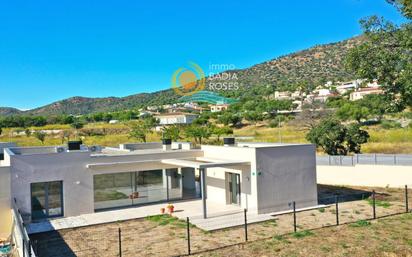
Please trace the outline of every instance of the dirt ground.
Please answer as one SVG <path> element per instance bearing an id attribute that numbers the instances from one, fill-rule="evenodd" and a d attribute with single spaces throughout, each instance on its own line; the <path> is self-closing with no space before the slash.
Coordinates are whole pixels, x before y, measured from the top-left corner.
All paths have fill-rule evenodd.
<path id="1" fill-rule="evenodd" d="M 299 212 L 296 216 L 298 233 L 287 237 L 280 236 L 294 232 L 293 214 L 288 214 L 277 216 L 272 220 L 248 225 L 248 241 L 255 241 L 243 246 L 234 246 L 220 250 L 209 252 L 203 252 L 242 243 L 246 240 L 244 226 L 210 232 L 203 231 L 193 226 L 190 229 L 192 253 L 207 256 L 273 256 L 275 248 L 280 250 L 279 255 L 290 256 L 323 256 L 307 254 L 314 248 L 318 249 L 313 253 L 327 253 L 326 249 L 334 249 L 339 246 L 339 253 L 353 255 L 354 251 L 370 246 L 370 240 L 377 244 L 381 236 L 381 244 L 386 246 L 390 250 L 401 250 L 405 240 L 411 240 L 411 235 L 399 236 L 396 240 L 396 233 L 408 227 L 404 224 L 412 225 L 412 219 L 411 215 L 395 217 L 376 222 L 371 226 L 364 226 L 365 220 L 373 217 L 371 194 L 372 190 L 376 190 L 376 217 L 382 217 L 405 212 L 404 189 L 372 188 L 358 187 L 354 188 L 326 186 L 321 185 L 319 189 L 319 202 L 328 207 L 309 211 Z M 150 218 L 79 228 L 62 230 L 48 233 L 44 233 L 31 236 L 35 251 L 39 257 L 106 256 L 119 256 L 119 228 L 120 232 L 122 257 L 147 256 L 175 256 L 187 254 L 187 235 L 185 222 L 169 216 L 156 216 Z M 350 223 L 362 220 L 358 228 L 347 226 L 331 227 L 337 223 L 335 202 L 337 193 L 339 201 L 339 224 Z M 335 236 L 339 235 L 349 240 L 346 244 L 355 246 L 346 249 L 339 241 L 334 245 L 328 243 L 340 238 L 333 239 L 331 235 Z M 399 223 L 398 227 L 389 226 L 386 228 L 381 225 L 386 224 Z M 383 242 L 387 236 L 392 240 L 394 245 Z M 308 230 L 323 227 L 330 227 L 314 231 L 314 236 Z M 346 233 L 361 231 L 360 235 L 355 232 L 352 239 Z M 373 228 L 373 233 L 368 238 L 367 231 Z M 300 240 L 309 242 L 303 246 L 299 244 Z M 327 238 L 320 240 L 324 232 Z M 358 242 L 361 234 L 365 239 Z"/>

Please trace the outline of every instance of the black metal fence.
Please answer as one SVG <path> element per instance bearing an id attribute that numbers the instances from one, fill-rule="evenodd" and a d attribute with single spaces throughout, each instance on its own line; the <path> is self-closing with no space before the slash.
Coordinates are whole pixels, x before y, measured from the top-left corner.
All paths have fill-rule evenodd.
<path id="1" fill-rule="evenodd" d="M 12 214 L 12 218 L 13 218 L 11 242 L 13 246 L 13 256 L 26 257 L 36 257 L 32 247 L 32 242 L 29 237 L 26 228 L 21 212 L 17 207 L 15 198 L 13 202 Z"/>
<path id="2" fill-rule="evenodd" d="M 344 224 L 362 224 L 371 220 L 398 214 L 410 212 L 409 203 L 409 193 L 407 185 L 404 189 L 380 189 L 371 191 L 358 189 L 347 192 L 345 188 L 334 188 L 328 186 L 321 190 L 317 208 L 305 208 L 309 202 L 299 201 L 289 201 L 289 211 L 265 216 L 265 219 L 261 220 L 262 215 L 250 213 L 245 209 L 234 214 L 225 214 L 218 216 L 211 215 L 209 219 L 204 220 L 199 217 L 187 217 L 184 221 L 167 215 L 150 216 L 144 219 L 126 221 L 83 228 L 78 228 L 41 235 L 33 235 L 34 241 L 34 248 L 39 257 L 60 256 L 119 256 L 123 257 L 140 256 L 182 256 L 202 253 L 226 247 L 242 244 L 246 242 L 266 239 L 282 235 L 290 234 L 297 236 L 323 227 L 338 226 Z M 202 230 L 203 226 L 218 227 L 222 228 L 211 231 Z"/>

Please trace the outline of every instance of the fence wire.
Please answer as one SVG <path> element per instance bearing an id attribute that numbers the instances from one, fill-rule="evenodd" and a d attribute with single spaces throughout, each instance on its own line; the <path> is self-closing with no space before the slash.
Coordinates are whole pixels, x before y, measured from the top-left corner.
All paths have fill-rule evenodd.
<path id="1" fill-rule="evenodd" d="M 217 217 L 211 217 L 205 220 L 198 217 L 189 218 L 189 222 L 167 215 L 157 215 L 135 220 L 51 232 L 47 233 L 32 235 L 35 251 L 40 257 L 63 256 L 96 256 L 109 257 L 120 256 L 124 257 L 139 256 L 180 256 L 190 254 L 197 254 L 221 248 L 240 244 L 246 241 L 254 241 L 277 237 L 291 233 L 297 236 L 302 233 L 315 229 L 380 218 L 407 212 L 407 202 L 410 207 L 411 190 L 384 188 L 366 188 L 350 189 L 342 187 L 324 186 L 319 189 L 318 207 L 306 209 L 311 202 L 299 201 L 295 203 L 295 212 L 293 212 L 293 199 L 290 200 L 289 209 L 280 214 L 263 216 L 244 211 Z M 211 231 L 204 230 L 205 227 L 215 228 L 222 227 Z"/>

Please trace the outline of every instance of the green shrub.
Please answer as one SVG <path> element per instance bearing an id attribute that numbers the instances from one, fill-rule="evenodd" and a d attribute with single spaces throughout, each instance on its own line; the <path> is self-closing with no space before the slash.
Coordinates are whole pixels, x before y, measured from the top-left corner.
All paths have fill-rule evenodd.
<path id="1" fill-rule="evenodd" d="M 352 227 L 366 227 L 371 225 L 372 224 L 368 221 L 364 220 L 360 220 L 352 224 L 349 225 Z"/>
<path id="2" fill-rule="evenodd" d="M 392 129 L 401 128 L 401 124 L 398 122 L 390 120 L 384 120 L 382 121 L 381 122 L 381 127 L 384 129 Z"/>
<path id="3" fill-rule="evenodd" d="M 304 231 L 300 231 L 293 233 L 293 237 L 298 238 L 302 238 L 313 235 L 314 233 L 310 231 L 306 230 L 302 230 Z"/>

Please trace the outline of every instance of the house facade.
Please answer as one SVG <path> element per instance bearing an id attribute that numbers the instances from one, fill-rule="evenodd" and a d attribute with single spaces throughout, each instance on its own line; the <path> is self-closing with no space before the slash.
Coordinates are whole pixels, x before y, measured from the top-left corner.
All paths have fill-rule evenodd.
<path id="1" fill-rule="evenodd" d="M 190 124 L 199 116 L 196 114 L 176 112 L 174 113 L 168 113 L 156 115 L 155 117 L 159 122 L 160 125 L 165 125 L 184 124 Z"/>
<path id="2" fill-rule="evenodd" d="M 188 143 L 165 145 L 157 143 L 149 144 L 128 144 L 118 148 L 107 148 L 95 153 L 97 148 L 71 151 L 61 147 L 9 148 L 5 150 L 5 160 L 7 164 L 0 168 L 0 175 L 3 182 L 0 198 L 5 200 L 1 202 L 0 210 L 10 210 L 12 203 L 18 206 L 27 222 L 34 222 L 57 217 L 68 217 L 120 208 L 133 207 L 157 203 L 193 199 L 202 199 L 204 219 L 208 217 L 207 203 L 211 202 L 226 205 L 235 205 L 241 209 L 246 208 L 250 212 L 259 214 L 290 210 L 291 201 L 295 201 L 301 208 L 317 206 L 317 193 L 315 147 L 308 144 L 267 144 L 241 143 L 222 146 L 202 145 L 200 149 L 192 149 Z M 7 219 L 7 212 L 3 212 L 1 219 Z"/>

